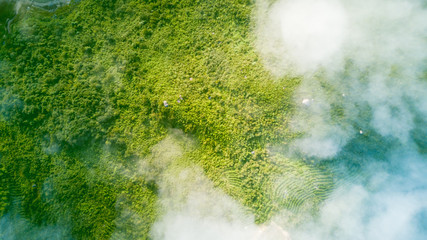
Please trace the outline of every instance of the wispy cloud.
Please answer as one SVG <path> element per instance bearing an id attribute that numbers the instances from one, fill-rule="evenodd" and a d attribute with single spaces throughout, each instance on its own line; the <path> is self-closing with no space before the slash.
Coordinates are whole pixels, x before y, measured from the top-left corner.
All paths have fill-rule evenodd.
<path id="1" fill-rule="evenodd" d="M 302 137 L 291 143 L 288 154 L 296 154 L 321 160 L 330 159 L 333 163 L 348 166 L 337 171 L 344 176 L 351 174 L 358 177 L 343 179 L 321 209 L 320 215 L 301 227 L 290 229 L 292 239 L 421 239 L 426 236 L 427 205 L 427 180 L 421 176 L 426 174 L 425 142 L 426 137 L 425 125 L 427 121 L 427 86 L 426 77 L 427 43 L 427 10 L 420 0 L 379 0 L 364 2 L 352 0 L 336 0 L 304 1 L 281 0 L 273 3 L 266 1 L 258 1 L 256 18 L 257 24 L 258 48 L 267 68 L 278 76 L 293 75 L 301 76 L 302 82 L 294 97 L 298 110 L 294 117 L 292 127 L 294 131 L 302 133 Z M 356 174 L 349 166 L 359 166 Z"/>

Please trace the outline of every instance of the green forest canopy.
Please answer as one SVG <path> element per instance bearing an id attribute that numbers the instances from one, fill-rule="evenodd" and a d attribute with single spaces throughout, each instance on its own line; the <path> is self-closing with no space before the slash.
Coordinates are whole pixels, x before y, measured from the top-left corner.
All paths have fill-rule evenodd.
<path id="1" fill-rule="evenodd" d="M 157 1 L 86 0 L 74 1 L 51 12 L 35 7 L 23 7 L 11 22 L 9 30 L 2 12 L 0 60 L 0 216 L 20 215 L 36 226 L 59 224 L 70 225 L 72 237 L 78 239 L 109 239 L 118 226 L 116 220 L 123 209 L 119 203 L 124 203 L 141 217 L 143 225 L 136 233 L 131 222 L 124 226 L 127 238 L 149 238 L 150 227 L 158 217 L 159 211 L 156 202 L 158 192 L 156 182 L 141 175 L 129 178 L 120 173 L 116 166 L 131 169 L 136 160 L 148 159 L 154 146 L 177 128 L 196 140 L 196 147 L 183 157 L 202 167 L 206 175 L 216 186 L 239 202 L 254 214 L 257 223 L 262 223 L 270 219 L 274 212 L 284 208 L 296 213 L 300 211 L 315 211 L 333 185 L 330 175 L 323 167 L 309 164 L 301 160 L 292 160 L 270 155 L 268 146 L 287 143 L 297 135 L 288 129 L 288 123 L 293 111 L 292 94 L 300 80 L 296 78 L 274 78 L 263 66 L 254 48 L 251 19 L 253 4 L 250 0 L 216 1 L 165 0 Z M 280 197 L 281 187 L 290 188 L 296 193 L 287 198 Z M 274 179 L 279 174 L 288 176 L 277 185 Z"/>

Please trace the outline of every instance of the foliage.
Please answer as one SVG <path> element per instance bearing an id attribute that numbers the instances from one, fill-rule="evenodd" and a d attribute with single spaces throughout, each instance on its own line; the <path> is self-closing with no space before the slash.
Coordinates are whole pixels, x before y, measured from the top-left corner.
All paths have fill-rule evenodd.
<path id="1" fill-rule="evenodd" d="M 147 156 L 154 145 L 165 137 L 169 128 L 178 128 L 198 139 L 200 146 L 187 157 L 202 166 L 207 176 L 219 187 L 253 212 L 258 223 L 266 222 L 278 208 L 289 206 L 281 203 L 268 190 L 272 185 L 272 175 L 287 172 L 272 163 L 266 149 L 269 144 L 287 143 L 294 135 L 286 127 L 293 110 L 291 96 L 300 79 L 275 79 L 263 67 L 252 45 L 253 39 L 250 22 L 252 3 L 244 0 L 224 1 L 155 1 L 87 0 L 75 1 L 52 12 L 48 12 L 37 8 L 22 8 L 11 26 L 12 34 L 5 34 L 0 50 L 0 132 L 0 182 L 0 213 L 7 211 L 18 211 L 35 224 L 70 223 L 72 236 L 78 239 L 133 238 L 148 238 L 151 224 L 156 220 L 156 185 L 144 176 L 130 176 L 122 173 L 131 169 L 135 159 Z M 325 196 L 317 194 L 300 200 L 318 204 Z M 11 199 L 19 199 L 19 204 L 8 208 Z M 301 161 L 296 168 L 312 169 Z"/>

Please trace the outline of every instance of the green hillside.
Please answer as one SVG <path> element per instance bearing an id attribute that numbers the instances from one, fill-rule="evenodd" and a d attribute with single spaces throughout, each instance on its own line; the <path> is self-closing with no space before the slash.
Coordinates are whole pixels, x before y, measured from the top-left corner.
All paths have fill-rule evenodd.
<path id="1" fill-rule="evenodd" d="M 314 214 L 332 188 L 332 177 L 326 168 L 297 159 L 289 159 L 269 152 L 270 147 L 287 144 L 297 135 L 287 128 L 294 109 L 292 95 L 301 80 L 297 78 L 276 78 L 265 69 L 255 49 L 252 18 L 254 4 L 249 0 L 220 0 L 216 1 L 164 0 L 108 0 L 102 1 L 84 0 L 74 1 L 53 11 L 24 6 L 12 20 L 9 30 L 5 24 L 0 26 L 0 184 L 0 216 L 20 216 L 34 226 L 69 225 L 72 239 L 149 239 L 152 225 L 163 211 L 158 203 L 158 184 L 153 176 L 162 168 L 150 167 L 151 174 L 135 172 L 135 167 L 142 162 L 148 165 L 156 152 L 166 158 L 174 158 L 172 148 L 192 139 L 191 147 L 185 148 L 175 161 L 200 166 L 214 185 L 240 203 L 255 216 L 255 223 L 261 224 L 271 219 L 274 213 L 286 209 L 295 214 L 307 211 Z M 10 11 L 1 15 L 2 24 L 14 16 Z M 125 212 L 136 213 L 133 218 L 123 217 Z M 293 192 L 286 196 L 286 189 Z"/>

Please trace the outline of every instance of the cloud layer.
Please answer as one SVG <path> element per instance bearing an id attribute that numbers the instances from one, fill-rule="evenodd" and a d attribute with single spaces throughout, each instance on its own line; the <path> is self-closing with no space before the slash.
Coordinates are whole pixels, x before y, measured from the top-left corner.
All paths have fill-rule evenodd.
<path id="1" fill-rule="evenodd" d="M 295 95 L 295 103 L 298 108 L 292 123 L 293 130 L 303 134 L 291 144 L 288 154 L 320 160 L 331 160 L 330 166 L 335 165 L 336 173 L 340 178 L 336 189 L 320 210 L 319 216 L 306 221 L 302 226 L 288 228 L 293 239 L 423 239 L 427 234 L 427 203 L 427 180 L 423 177 L 427 172 L 426 144 L 427 98 L 426 62 L 427 58 L 427 12 L 424 3 L 416 0 L 378 0 L 363 2 L 352 0 L 328 0 L 310 1 L 279 0 L 274 2 L 258 0 L 255 18 L 258 49 L 264 60 L 266 67 L 279 77 L 290 75 L 301 77 L 302 82 Z"/>
<path id="2" fill-rule="evenodd" d="M 288 74 L 303 75 L 303 82 L 295 97 L 300 108 L 294 120 L 294 131 L 305 132 L 305 137 L 294 143 L 295 149 L 307 155 L 322 157 L 335 156 L 348 141 L 370 128 L 385 137 L 395 138 L 404 144 L 411 142 L 411 132 L 418 127 L 415 118 L 427 119 L 427 100 L 425 74 L 425 64 L 427 57 L 426 45 L 427 12 L 419 2 L 398 0 L 386 1 L 380 0 L 364 2 L 349 0 L 338 1 L 330 0 L 312 1 L 308 0 L 298 1 L 282 0 L 269 5 L 264 1 L 258 1 L 257 27 L 259 53 L 264 56 L 266 67 L 279 76 Z"/>

